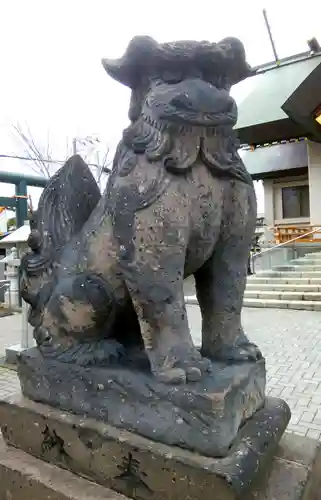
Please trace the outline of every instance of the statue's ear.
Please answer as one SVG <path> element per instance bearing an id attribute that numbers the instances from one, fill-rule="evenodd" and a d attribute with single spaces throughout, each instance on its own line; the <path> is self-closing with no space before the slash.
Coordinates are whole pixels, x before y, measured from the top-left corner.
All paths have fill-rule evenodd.
<path id="1" fill-rule="evenodd" d="M 79 232 L 96 206 L 101 196 L 96 182 L 88 166 L 78 154 L 70 158 L 65 164 L 49 181 L 40 198 L 36 215 L 36 224 L 39 234 L 41 242 L 41 253 L 53 261 L 57 259 L 57 253 L 71 240 L 72 236 Z"/>
<path id="2" fill-rule="evenodd" d="M 246 56 L 245 49 L 243 43 L 239 39 L 232 37 L 227 37 L 219 42 L 217 45 L 221 53 L 223 65 L 225 67 L 226 75 L 231 85 L 233 85 L 239 82 L 248 77 L 253 73 L 250 66 L 246 61 Z"/>
<path id="3" fill-rule="evenodd" d="M 152 61 L 160 46 L 154 39 L 148 36 L 135 36 L 130 42 L 123 56 L 118 59 L 102 59 L 102 64 L 107 73 L 114 79 L 132 89 L 135 89 L 141 85 L 141 81 L 144 79 L 144 75 L 148 75 L 151 69 Z"/>

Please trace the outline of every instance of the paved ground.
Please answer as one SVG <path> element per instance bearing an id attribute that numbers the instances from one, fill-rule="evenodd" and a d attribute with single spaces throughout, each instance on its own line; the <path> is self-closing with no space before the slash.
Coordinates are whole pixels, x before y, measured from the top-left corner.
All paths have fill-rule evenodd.
<path id="1" fill-rule="evenodd" d="M 7 346 L 20 343 L 21 327 L 21 315 L 19 314 L 0 318 L 0 358 L 4 356 L 5 350 Z M 0 399 L 9 395 L 19 390 L 19 385 L 17 377 L 15 372 L 10 370 L 4 369 L 0 367 Z"/>
<path id="2" fill-rule="evenodd" d="M 267 383 L 267 393 L 272 396 L 285 398 L 292 410 L 292 417 L 289 429 L 297 434 L 309 436 L 320 440 L 321 434 L 321 312 L 244 308 L 243 313 L 243 321 L 244 329 L 250 339 L 259 345 L 267 361 L 268 378 Z M 189 320 L 196 341 L 200 342 L 200 330 L 201 320 L 198 306 L 189 306 Z"/>
<path id="3" fill-rule="evenodd" d="M 284 398 L 292 408 L 292 417 L 289 430 L 301 435 L 307 435 L 313 438 L 321 439 L 321 312 L 262 309 L 252 309 L 246 308 L 243 313 L 244 328 L 251 340 L 258 344 L 267 360 L 268 374 L 267 391 L 269 395 Z M 20 315 L 0 319 L 0 356 L 3 356 L 5 346 L 19 342 L 20 336 Z M 0 398 L 14 392 L 19 388 L 15 372 L 0 368 Z M 201 320 L 198 306 L 188 306 L 189 320 L 195 342 L 200 343 L 200 328 Z"/>
<path id="4" fill-rule="evenodd" d="M 13 315 L 0 318 L 0 356 L 1 358 L 4 354 L 6 347 L 14 344 L 18 344 L 20 342 L 21 330 L 21 314 L 15 314 Z"/>

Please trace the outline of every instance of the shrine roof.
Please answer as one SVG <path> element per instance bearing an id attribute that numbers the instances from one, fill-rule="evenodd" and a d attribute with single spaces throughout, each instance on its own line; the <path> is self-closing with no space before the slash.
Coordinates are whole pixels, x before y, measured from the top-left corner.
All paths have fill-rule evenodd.
<path id="1" fill-rule="evenodd" d="M 238 104 L 239 116 L 236 127 L 242 144 L 260 144 L 312 134 L 309 121 L 313 121 L 310 115 L 314 110 L 313 106 L 317 107 L 321 102 L 318 82 L 321 77 L 321 53 L 316 54 L 304 53 L 280 61 L 264 65 L 256 68 L 257 72 L 255 76 L 249 78 L 233 87 L 232 92 Z M 297 108 L 304 103 L 305 108 L 304 116 L 302 121 L 302 108 L 298 116 Z M 240 99 L 241 94 L 246 97 Z M 299 102 L 299 93 L 301 105 Z M 291 106 L 287 106 L 290 102 Z"/>

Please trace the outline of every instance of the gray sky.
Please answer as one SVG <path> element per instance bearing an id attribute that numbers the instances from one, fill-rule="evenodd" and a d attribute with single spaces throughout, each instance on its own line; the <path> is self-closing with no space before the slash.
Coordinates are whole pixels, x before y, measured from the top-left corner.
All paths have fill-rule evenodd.
<path id="1" fill-rule="evenodd" d="M 106 0 L 0 0 L 1 25 L 0 36 L 1 49 L 0 136 L 0 153 L 21 153 L 17 143 L 10 138 L 10 126 L 18 121 L 28 123 L 37 142 L 44 144 L 49 130 L 57 159 L 65 154 L 67 138 L 71 139 L 75 135 L 96 134 L 113 149 L 127 121 L 128 90 L 110 79 L 104 71 L 100 62 L 101 57 L 116 57 L 121 56 L 130 38 L 137 34 L 149 34 L 161 42 L 177 39 L 190 39 L 216 41 L 226 36 L 238 36 L 245 44 L 250 64 L 254 65 L 270 61 L 273 57 L 262 15 L 262 8 L 266 6 L 277 49 L 280 57 L 307 50 L 306 39 L 316 35 L 321 42 L 320 16 L 321 12 L 321 0 L 313 0 L 303 3 L 286 0 L 232 0 L 219 2 L 211 0 L 201 0 L 194 2 L 163 0 L 159 3 L 145 0 L 110 1 Z M 0 160 L 0 169 L 21 171 L 27 167 L 12 160 Z M 233 91 L 236 99 L 241 100 L 248 90 L 250 83 L 244 82 Z M 0 184 L 0 194 L 9 194 L 10 188 Z"/>

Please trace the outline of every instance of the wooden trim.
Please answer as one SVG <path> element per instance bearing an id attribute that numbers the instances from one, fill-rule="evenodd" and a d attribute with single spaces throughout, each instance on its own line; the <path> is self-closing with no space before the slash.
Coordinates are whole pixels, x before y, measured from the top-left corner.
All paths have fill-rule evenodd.
<path id="1" fill-rule="evenodd" d="M 321 224 L 319 225 L 309 225 L 303 224 L 301 225 L 278 225 L 273 228 L 274 232 L 274 243 L 277 244 L 285 243 L 289 241 L 302 235 L 297 241 L 297 243 L 312 243 L 321 242 L 321 230 L 312 234 L 308 235 L 306 233 L 310 232 L 317 228 L 321 228 Z"/>
<path id="2" fill-rule="evenodd" d="M 310 222 L 310 217 L 301 217 L 303 218 L 281 219 L 275 220 L 274 223 L 276 226 L 285 227 L 289 226 L 292 227 L 299 227 L 303 226 L 305 227 L 309 226 Z"/>
<path id="3" fill-rule="evenodd" d="M 295 178 L 288 178 L 288 180 L 284 179 L 279 179 L 281 180 L 277 182 L 273 182 L 273 187 L 276 188 L 292 187 L 309 186 L 309 179 L 307 178 L 303 178 L 299 179 Z"/>
<path id="4" fill-rule="evenodd" d="M 308 171 L 308 167 L 306 166 L 307 167 L 294 168 L 280 171 L 276 171 L 264 173 L 256 174 L 252 174 L 252 179 L 255 181 L 263 180 L 268 179 L 274 180 L 275 179 L 293 176 L 293 175 L 297 174 L 298 175 L 303 175 L 307 173 Z"/>
<path id="5" fill-rule="evenodd" d="M 295 172 L 292 170 L 293 173 L 290 175 L 285 175 L 272 179 L 271 178 L 272 182 L 273 185 L 277 185 L 294 181 L 294 182 L 298 181 L 309 182 L 309 178 L 308 167 L 306 167 L 306 172 L 299 175 L 295 175 Z"/>

